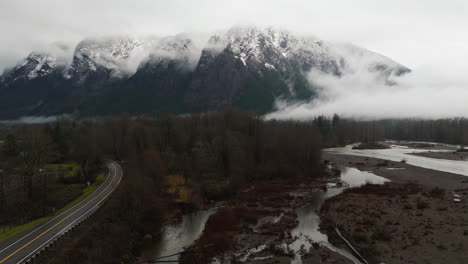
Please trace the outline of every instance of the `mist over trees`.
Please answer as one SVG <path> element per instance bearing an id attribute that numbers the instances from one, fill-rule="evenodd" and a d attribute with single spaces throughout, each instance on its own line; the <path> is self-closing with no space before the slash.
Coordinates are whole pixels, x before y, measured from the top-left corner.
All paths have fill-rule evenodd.
<path id="1" fill-rule="evenodd" d="M 376 121 L 363 121 L 347 119 L 341 119 L 337 114 L 332 117 L 319 116 L 310 122 L 321 133 L 324 144 L 328 146 L 341 145 L 349 144 L 359 142 L 370 142 L 388 139 L 399 140 L 437 142 L 464 146 L 468 145 L 468 119 L 464 118 L 441 119 L 435 120 L 405 119 L 380 120 Z"/>

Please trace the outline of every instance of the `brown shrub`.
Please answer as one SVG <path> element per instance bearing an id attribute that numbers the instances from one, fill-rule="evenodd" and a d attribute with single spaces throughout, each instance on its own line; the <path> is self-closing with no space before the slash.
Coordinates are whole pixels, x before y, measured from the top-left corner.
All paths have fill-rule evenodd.
<path id="1" fill-rule="evenodd" d="M 446 191 L 443 189 L 438 187 L 434 187 L 434 188 L 430 190 L 427 194 L 427 196 L 439 199 L 443 199 L 445 197 Z"/>
<path id="2" fill-rule="evenodd" d="M 416 204 L 417 208 L 421 210 L 425 209 L 429 207 L 429 203 L 427 201 L 420 199 L 422 198 L 417 198 L 416 200 Z"/>
<path id="3" fill-rule="evenodd" d="M 406 195 L 418 193 L 422 190 L 421 186 L 413 183 L 401 184 L 388 183 L 383 185 L 367 184 L 361 187 L 356 188 L 352 188 L 345 190 L 345 193 L 351 193 L 369 195 L 391 196 L 402 195 Z"/>

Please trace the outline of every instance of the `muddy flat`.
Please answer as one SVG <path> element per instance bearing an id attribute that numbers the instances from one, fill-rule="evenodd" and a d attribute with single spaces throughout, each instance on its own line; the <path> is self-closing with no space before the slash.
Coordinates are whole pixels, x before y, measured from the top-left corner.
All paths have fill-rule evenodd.
<path id="1" fill-rule="evenodd" d="M 468 203 L 466 198 L 457 203 L 453 201 L 453 195 L 438 189 L 425 188 L 418 185 L 410 185 L 391 183 L 387 183 L 382 186 L 374 186 L 370 185 L 360 188 L 347 190 L 342 194 L 327 200 L 323 206 L 320 215 L 322 220 L 321 229 L 328 234 L 331 241 L 336 245 L 342 244 L 339 239 L 334 239 L 334 227 L 338 226 L 345 237 L 351 241 L 367 259 L 371 263 L 468 263 Z"/>
<path id="2" fill-rule="evenodd" d="M 337 225 L 340 230 L 370 263 L 468 263 L 468 204 L 468 177 L 450 173 L 417 167 L 401 162 L 393 162 L 375 158 L 328 153 L 324 153 L 323 158 L 338 167 L 353 166 L 361 170 L 370 171 L 392 181 L 383 185 L 369 185 L 359 188 L 349 189 L 341 194 L 326 201 L 320 212 L 322 232 L 326 233 L 335 245 L 345 246 L 334 230 Z"/>

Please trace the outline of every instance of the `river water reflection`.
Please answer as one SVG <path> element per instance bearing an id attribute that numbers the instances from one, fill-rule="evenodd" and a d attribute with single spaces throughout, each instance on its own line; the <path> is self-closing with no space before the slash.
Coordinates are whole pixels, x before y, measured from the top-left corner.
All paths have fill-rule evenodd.
<path id="1" fill-rule="evenodd" d="M 180 252 L 184 250 L 184 248 L 190 246 L 193 242 L 199 238 L 209 217 L 215 212 L 218 207 L 216 206 L 208 209 L 200 210 L 183 216 L 181 223 L 174 225 L 167 226 L 162 235 L 161 239 L 156 248 L 151 250 L 149 254 L 151 258 L 155 258 L 172 255 Z M 166 261 L 177 261 L 180 256 L 176 255 L 168 258 L 160 259 Z"/>
<path id="2" fill-rule="evenodd" d="M 302 247 L 307 252 L 312 247 L 312 243 L 318 243 L 327 247 L 331 250 L 336 252 L 346 257 L 355 263 L 362 263 L 347 251 L 337 248 L 330 243 L 329 243 L 327 235 L 321 233 L 318 229 L 320 223 L 320 219 L 318 213 L 324 201 L 329 198 L 337 195 L 347 188 L 363 186 L 367 183 L 376 184 L 383 184 L 389 180 L 371 173 L 352 168 L 343 168 L 340 178 L 345 185 L 338 187 L 329 188 L 325 191 L 315 191 L 310 198 L 311 202 L 304 206 L 296 210 L 299 222 L 298 226 L 291 231 L 291 236 L 299 238 L 290 245 L 287 246 L 295 251 L 295 259 L 290 263 L 302 263 L 300 252 Z"/>

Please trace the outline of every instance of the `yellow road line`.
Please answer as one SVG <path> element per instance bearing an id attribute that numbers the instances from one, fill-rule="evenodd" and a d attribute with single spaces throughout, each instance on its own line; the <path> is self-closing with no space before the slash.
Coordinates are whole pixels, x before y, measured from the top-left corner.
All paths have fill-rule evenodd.
<path id="1" fill-rule="evenodd" d="M 112 179 L 108 186 L 92 199 L 85 204 L 57 223 L 36 237 L 8 256 L 2 260 L 1 259 L 0 263 L 2 263 L 8 259 L 13 256 L 21 250 L 41 237 L 70 217 L 94 200 L 112 185 L 116 175 L 117 168 L 114 165 L 115 171 L 114 169 L 114 174 Z"/>

